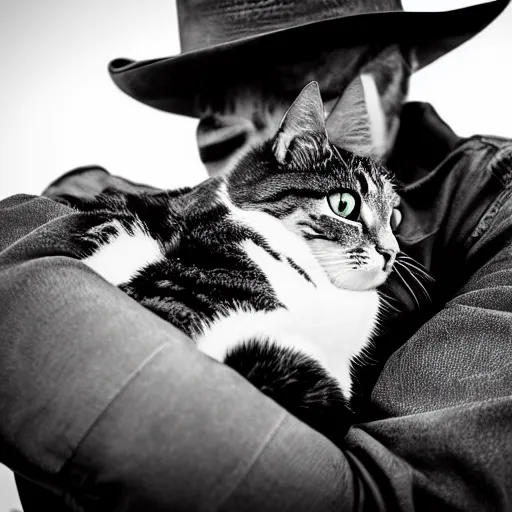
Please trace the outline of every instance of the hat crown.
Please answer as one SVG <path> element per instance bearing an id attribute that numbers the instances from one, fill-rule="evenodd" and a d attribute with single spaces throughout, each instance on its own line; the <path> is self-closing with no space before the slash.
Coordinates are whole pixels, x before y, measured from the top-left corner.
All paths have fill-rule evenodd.
<path id="1" fill-rule="evenodd" d="M 400 0 L 237 0 L 177 0 L 177 5 L 181 48 L 182 52 L 194 51 L 252 36 L 325 20 L 363 14 L 387 11 L 404 11 Z"/>

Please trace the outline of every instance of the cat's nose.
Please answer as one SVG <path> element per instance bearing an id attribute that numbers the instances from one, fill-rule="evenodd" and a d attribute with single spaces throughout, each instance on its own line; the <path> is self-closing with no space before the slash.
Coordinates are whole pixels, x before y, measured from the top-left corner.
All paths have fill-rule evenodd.
<path id="1" fill-rule="evenodd" d="M 389 272 L 393 266 L 396 254 L 396 252 L 395 251 L 383 248 L 377 247 L 376 249 L 379 254 L 383 256 L 384 262 L 383 269 L 385 272 Z"/>

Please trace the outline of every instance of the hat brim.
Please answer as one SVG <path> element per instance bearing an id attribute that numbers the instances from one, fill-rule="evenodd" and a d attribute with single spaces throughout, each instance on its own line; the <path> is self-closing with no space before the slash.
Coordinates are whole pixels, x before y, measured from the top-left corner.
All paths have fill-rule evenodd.
<path id="1" fill-rule="evenodd" d="M 510 0 L 495 0 L 495 1 L 455 10 L 438 12 L 381 12 L 330 19 L 265 33 L 169 57 L 138 61 L 126 59 L 115 59 L 109 65 L 109 73 L 115 84 L 128 95 L 143 103 L 163 111 L 194 117 L 198 116 L 196 97 L 229 82 L 230 77 L 245 75 L 257 77 L 259 73 L 268 73 L 275 59 L 286 55 L 306 52 L 310 55 L 335 48 L 368 44 L 387 44 L 398 43 L 409 44 L 415 47 L 420 69 L 462 44 L 484 29 L 504 10 Z M 295 96 L 305 84 L 297 83 Z"/>

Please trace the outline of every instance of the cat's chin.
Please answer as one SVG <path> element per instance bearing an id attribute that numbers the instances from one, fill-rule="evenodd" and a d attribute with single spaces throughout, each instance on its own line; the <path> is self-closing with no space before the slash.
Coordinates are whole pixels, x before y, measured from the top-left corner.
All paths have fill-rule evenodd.
<path id="1" fill-rule="evenodd" d="M 380 269 L 375 271 L 361 270 L 354 271 L 340 279 L 340 278 L 333 280 L 333 284 L 337 287 L 353 291 L 367 291 L 376 289 L 384 283 L 389 275 L 390 274 Z"/>

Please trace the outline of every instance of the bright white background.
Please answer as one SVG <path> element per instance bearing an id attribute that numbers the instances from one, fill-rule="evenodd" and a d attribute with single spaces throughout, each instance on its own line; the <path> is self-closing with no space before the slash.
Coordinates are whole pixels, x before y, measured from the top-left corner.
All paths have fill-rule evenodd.
<path id="1" fill-rule="evenodd" d="M 107 74 L 107 63 L 116 56 L 142 59 L 177 54 L 179 50 L 174 0 L 90 0 L 86 2 L 75 0 L 1 0 L 0 6 L 0 198 L 19 192 L 38 194 L 52 180 L 73 167 L 96 163 L 105 167 L 115 174 L 162 187 L 170 187 L 194 183 L 205 177 L 195 149 L 195 120 L 163 113 L 140 104 L 118 91 Z M 510 61 L 512 53 L 512 5 L 492 26 L 471 41 L 414 76 L 410 99 L 430 101 L 456 132 L 462 135 L 485 133 L 512 137 L 512 79 Z M 423 10 L 449 9 L 480 2 L 459 0 L 402 0 L 406 9 Z M 9 472 L 0 469 L 0 512 L 18 504 Z"/>

